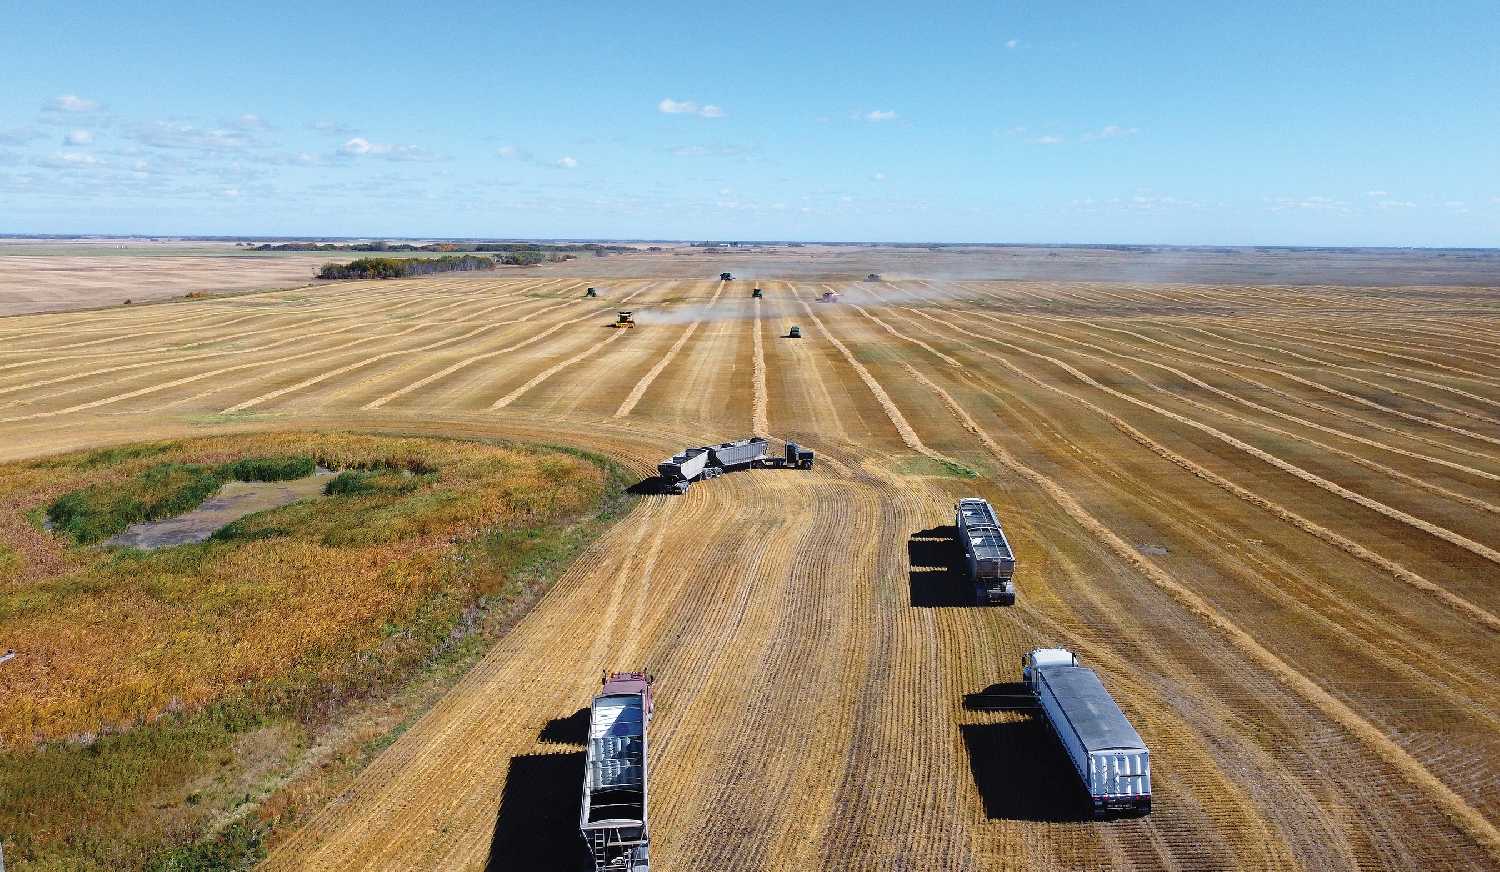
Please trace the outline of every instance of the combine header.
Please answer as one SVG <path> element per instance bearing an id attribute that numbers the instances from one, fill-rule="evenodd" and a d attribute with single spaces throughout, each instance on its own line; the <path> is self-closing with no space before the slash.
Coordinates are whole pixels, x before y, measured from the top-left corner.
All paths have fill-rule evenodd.
<path id="1" fill-rule="evenodd" d="M 965 553 L 968 573 L 975 585 L 976 599 L 981 604 L 1014 605 L 1016 595 L 1013 580 L 1015 562 L 1014 555 L 996 514 L 990 504 L 982 498 L 964 498 L 957 502 L 955 520 L 958 539 Z"/>
<path id="2" fill-rule="evenodd" d="M 580 818 L 580 832 L 589 850 L 595 872 L 649 872 L 647 727 L 653 712 L 651 685 L 654 679 L 646 672 L 606 674 L 601 692 L 592 700 Z"/>
<path id="3" fill-rule="evenodd" d="M 718 477 L 728 472 L 753 468 L 770 468 L 811 469 L 814 461 L 814 452 L 791 442 L 786 443 L 783 457 L 768 456 L 769 442 L 761 436 L 716 445 L 690 448 L 658 464 L 659 481 L 665 491 L 684 494 L 694 482 Z"/>

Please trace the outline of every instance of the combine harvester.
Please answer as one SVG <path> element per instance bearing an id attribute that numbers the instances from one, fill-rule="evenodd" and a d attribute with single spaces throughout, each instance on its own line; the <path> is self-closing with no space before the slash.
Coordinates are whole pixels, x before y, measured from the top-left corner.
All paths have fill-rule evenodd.
<path id="1" fill-rule="evenodd" d="M 811 469 L 814 461 L 814 452 L 791 442 L 786 443 L 783 457 L 768 457 L 768 440 L 759 437 L 688 449 L 658 464 L 659 480 L 664 490 L 679 494 L 685 493 L 694 482 L 717 477 L 727 472 L 753 468 L 782 468 Z"/>
<path id="2" fill-rule="evenodd" d="M 729 272 L 720 272 L 720 280 L 724 282 L 731 281 L 733 280 L 733 275 Z"/>
<path id="3" fill-rule="evenodd" d="M 1022 681 L 1036 697 L 1040 710 L 1062 745 L 1091 800 L 1095 818 L 1114 812 L 1150 814 L 1151 802 L 1149 751 L 1094 672 L 1079 665 L 1076 655 L 1064 648 L 1030 650 L 1023 658 Z"/>
<path id="4" fill-rule="evenodd" d="M 837 302 L 842 298 L 838 291 L 831 290 L 826 291 L 819 297 L 818 302 L 827 303 L 833 303 Z"/>
<path id="5" fill-rule="evenodd" d="M 610 325 L 615 328 L 633 328 L 637 325 L 633 317 L 633 311 L 623 310 L 617 311 L 617 321 Z"/>
<path id="6" fill-rule="evenodd" d="M 975 586 L 976 601 L 980 604 L 1014 605 L 1016 595 L 1013 579 L 1015 564 L 1014 554 L 994 510 L 986 500 L 977 497 L 960 499 L 956 506 L 956 519 L 957 537 L 965 553 L 968 574 Z"/>
<path id="7" fill-rule="evenodd" d="M 601 692 L 592 700 L 580 818 L 581 834 L 589 850 L 595 872 L 649 872 L 647 728 L 653 709 L 650 675 L 644 672 L 606 674 Z"/>

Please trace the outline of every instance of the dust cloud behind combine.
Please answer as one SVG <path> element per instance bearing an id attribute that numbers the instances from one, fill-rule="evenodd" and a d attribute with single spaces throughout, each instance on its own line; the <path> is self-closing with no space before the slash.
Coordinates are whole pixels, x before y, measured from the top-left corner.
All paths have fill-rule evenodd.
<path id="1" fill-rule="evenodd" d="M 645 496 L 434 709 L 377 757 L 349 792 L 278 841 L 266 869 L 557 869 L 577 850 L 578 749 L 557 735 L 596 689 L 600 669 L 648 669 L 658 677 L 651 749 L 652 859 L 656 870 L 1500 869 L 1500 588 L 1500 282 L 1473 261 L 1377 254 L 1193 255 L 1189 259 L 1262 262 L 1279 277 L 1263 281 L 999 280 L 936 267 L 969 254 L 793 248 L 757 256 L 661 252 L 566 264 L 541 272 L 342 284 L 154 307 L 0 319 L 0 455 L 7 459 L 185 433 L 334 426 L 565 443 L 615 456 L 644 480 L 675 449 L 766 430 L 819 452 L 815 470 L 735 473 L 695 487 L 685 497 Z M 1098 671 L 1153 751 L 1154 813 L 1143 819 L 1090 823 L 1053 738 L 1029 711 L 982 706 L 1018 680 L 1021 652 L 1038 645 L 1069 646 Z M 983 495 L 997 507 L 1018 555 L 1016 607 L 969 608 L 946 531 L 956 497 Z M 606 331 L 618 307 L 637 311 L 635 330 Z M 1076 271 L 1100 270 L 1117 252 L 1087 252 Z M 815 304 L 825 284 L 844 293 L 839 304 Z M 1027 248 L 1015 267 L 1055 257 Z M 782 339 L 786 322 L 802 324 L 804 340 Z M 719 288 L 718 271 L 755 274 Z"/>

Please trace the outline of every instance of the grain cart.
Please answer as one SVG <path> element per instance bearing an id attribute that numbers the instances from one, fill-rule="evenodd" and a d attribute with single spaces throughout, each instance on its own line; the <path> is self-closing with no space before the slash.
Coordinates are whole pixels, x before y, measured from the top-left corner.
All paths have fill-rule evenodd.
<path id="1" fill-rule="evenodd" d="M 617 320 L 612 326 L 616 328 L 634 328 L 635 324 L 632 311 L 620 310 L 617 314 Z"/>
<path id="2" fill-rule="evenodd" d="M 598 297 L 597 291 L 595 287 L 588 287 L 585 293 L 585 297 L 594 298 Z"/>
<path id="3" fill-rule="evenodd" d="M 729 281 L 733 280 L 733 275 L 729 272 L 721 272 L 720 277 L 720 281 Z"/>
<path id="4" fill-rule="evenodd" d="M 1151 807 L 1149 751 L 1094 671 L 1080 666 L 1076 655 L 1064 648 L 1034 649 L 1023 656 L 1022 682 L 1034 693 L 1043 716 L 1057 736 L 1089 796 L 1095 818 L 1114 812 L 1149 814 Z"/>
<path id="5" fill-rule="evenodd" d="M 757 287 L 752 289 L 752 298 L 758 299 L 763 298 L 763 292 L 761 288 Z"/>
<path id="6" fill-rule="evenodd" d="M 605 674 L 601 692 L 592 700 L 580 815 L 580 832 L 591 856 L 594 872 L 649 872 L 647 728 L 653 712 L 651 675 L 643 672 Z"/>
<path id="7" fill-rule="evenodd" d="M 975 586 L 976 600 L 981 604 L 995 604 L 1012 605 L 1016 601 L 1013 577 L 1015 565 L 1014 555 L 996 514 L 990 504 L 982 498 L 963 498 L 957 503 L 955 521 L 958 541 L 964 552 L 968 574 Z"/>

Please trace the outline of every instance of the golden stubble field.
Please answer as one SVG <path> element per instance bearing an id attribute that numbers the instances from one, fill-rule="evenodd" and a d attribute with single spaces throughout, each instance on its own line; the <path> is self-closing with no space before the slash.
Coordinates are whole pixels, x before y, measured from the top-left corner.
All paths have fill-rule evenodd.
<path id="1" fill-rule="evenodd" d="M 651 764 L 653 864 L 658 870 L 1301 869 L 1500 869 L 1500 288 L 1197 285 L 921 280 L 852 285 L 841 304 L 815 304 L 822 281 L 762 278 L 766 300 L 749 299 L 750 284 L 681 278 L 466 277 L 351 284 L 151 307 L 0 319 L 0 459 L 176 434 L 332 426 L 560 442 L 613 454 L 645 478 L 675 448 L 759 432 L 803 442 L 820 453 L 814 472 L 763 471 L 727 476 L 678 497 L 646 496 L 461 683 L 369 767 L 355 786 L 274 848 L 269 869 L 554 869 L 573 847 L 579 756 L 556 727 L 588 703 L 602 668 L 647 668 L 658 676 Z M 1064 759 L 1028 713 L 977 710 L 965 698 L 1018 679 L 1020 654 L 1039 644 L 1070 646 L 1098 671 L 1153 750 L 1155 813 L 1141 820 L 1077 821 Z M 1019 554 L 1017 607 L 984 610 L 959 606 L 930 541 L 958 496 L 978 493 L 996 503 Z M 641 312 L 636 330 L 605 329 L 618 305 Z M 946 475 L 943 460 L 979 471 L 977 480 Z"/>

